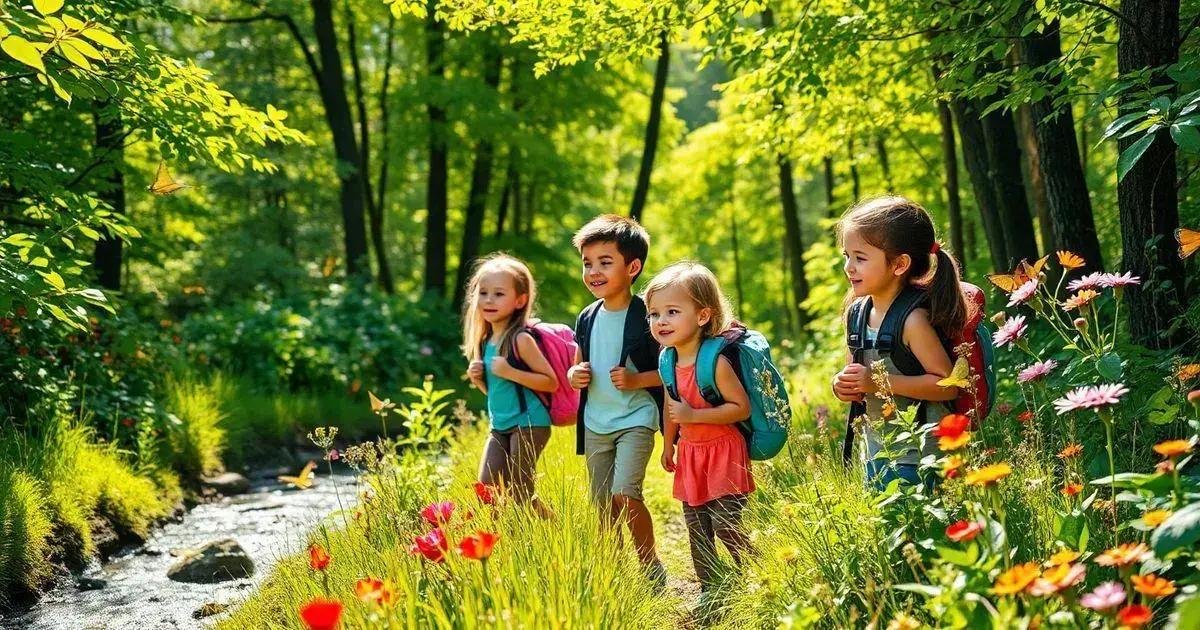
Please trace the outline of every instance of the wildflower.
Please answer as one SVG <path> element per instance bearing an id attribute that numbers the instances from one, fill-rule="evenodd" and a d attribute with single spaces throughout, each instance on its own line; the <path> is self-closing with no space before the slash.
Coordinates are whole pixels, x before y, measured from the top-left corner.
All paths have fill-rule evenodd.
<path id="1" fill-rule="evenodd" d="M 311 569 L 315 571 L 325 571 L 331 561 L 331 557 L 321 545 L 313 543 L 308 549 L 309 555 L 309 564 Z"/>
<path id="2" fill-rule="evenodd" d="M 1063 448 L 1058 454 L 1058 457 L 1065 460 L 1077 457 L 1083 452 L 1083 446 L 1078 443 L 1073 443 Z"/>
<path id="3" fill-rule="evenodd" d="M 966 542 L 975 538 L 983 529 L 983 524 L 973 521 L 961 520 L 948 526 L 945 531 L 946 536 L 953 542 Z"/>
<path id="4" fill-rule="evenodd" d="M 377 397 L 370 391 L 368 391 L 369 400 L 372 413 L 378 414 L 388 410 L 394 408 L 395 404 L 388 399 L 382 400 Z"/>
<path id="5" fill-rule="evenodd" d="M 893 416 L 896 410 L 895 405 L 891 402 L 887 402 L 882 405 L 881 413 L 884 418 L 889 418 Z"/>
<path id="6" fill-rule="evenodd" d="M 492 505 L 496 502 L 492 492 L 492 488 L 490 485 L 480 482 L 476 482 L 474 485 L 475 494 L 481 503 L 488 505 Z"/>
<path id="7" fill-rule="evenodd" d="M 1000 348 L 1011 344 L 1021 339 L 1027 331 L 1026 318 L 1023 316 L 1014 316 L 1002 325 L 993 336 L 993 343 Z"/>
<path id="8" fill-rule="evenodd" d="M 1021 370 L 1018 374 L 1017 379 L 1019 383 L 1026 383 L 1042 379 L 1058 366 L 1057 362 L 1052 359 L 1034 363 Z"/>
<path id="9" fill-rule="evenodd" d="M 1058 262 L 1064 269 L 1071 270 L 1083 267 L 1086 265 L 1085 259 L 1071 251 L 1064 250 L 1060 250 L 1056 252 Z"/>
<path id="10" fill-rule="evenodd" d="M 1027 588 L 1034 580 L 1038 578 L 1041 572 L 1037 564 L 1032 562 L 1017 565 L 1001 574 L 996 580 L 991 592 L 998 595 L 1010 595 L 1019 593 Z"/>
<path id="11" fill-rule="evenodd" d="M 966 475 L 965 482 L 970 485 L 992 486 L 1012 473 L 1011 465 L 1004 463 L 989 465 L 984 467 L 970 472 Z"/>
<path id="12" fill-rule="evenodd" d="M 448 542 L 444 534 L 441 529 L 435 529 L 424 535 L 415 537 L 412 544 L 409 549 L 410 554 L 420 554 L 428 560 L 434 562 L 442 562 L 444 559 L 444 554 L 448 549 Z"/>
<path id="13" fill-rule="evenodd" d="M 776 552 L 776 558 L 781 562 L 790 564 L 800 558 L 800 551 L 798 547 L 794 546 L 781 547 Z"/>
<path id="14" fill-rule="evenodd" d="M 1046 566 L 1052 567 L 1072 563 L 1080 557 L 1079 553 L 1070 549 L 1063 549 L 1052 555 L 1046 562 Z"/>
<path id="15" fill-rule="evenodd" d="M 1143 514 L 1142 521 L 1147 527 L 1154 528 L 1162 523 L 1174 513 L 1169 510 L 1158 509 L 1149 511 Z"/>
<path id="16" fill-rule="evenodd" d="M 1103 275 L 1101 272 L 1093 272 L 1082 277 L 1067 284 L 1067 289 L 1072 292 L 1093 289 L 1100 287 L 1100 282 Z"/>
<path id="17" fill-rule="evenodd" d="M 389 582 L 375 578 L 364 578 L 357 581 L 354 588 L 356 596 L 363 602 L 376 604 L 382 606 L 390 606 L 395 600 L 395 593 Z"/>
<path id="18" fill-rule="evenodd" d="M 1117 614 L 1117 619 L 1123 628 L 1139 628 L 1149 623 L 1152 617 L 1152 611 L 1147 606 L 1139 604 L 1132 604 L 1121 609 Z"/>
<path id="19" fill-rule="evenodd" d="M 1157 444 L 1152 447 L 1154 451 L 1164 458 L 1174 459 L 1191 451 L 1193 447 L 1191 440 L 1177 440 L 1164 441 Z"/>
<path id="20" fill-rule="evenodd" d="M 1105 288 L 1121 288 L 1140 284 L 1140 277 L 1133 276 L 1131 272 L 1126 272 L 1122 274 L 1106 273 L 1101 275 L 1098 281 L 1099 286 Z"/>
<path id="21" fill-rule="evenodd" d="M 1169 474 L 1175 471 L 1176 467 L 1173 460 L 1167 459 L 1156 464 L 1155 469 L 1158 474 Z"/>
<path id="22" fill-rule="evenodd" d="M 948 437 L 952 438 L 960 436 L 966 432 L 970 424 L 970 418 L 962 414 L 948 414 L 940 420 L 937 427 L 933 430 L 932 434 L 937 437 L 941 438 Z"/>
<path id="23" fill-rule="evenodd" d="M 1085 332 L 1088 328 L 1089 325 L 1087 319 L 1082 317 L 1076 317 L 1072 322 L 1074 327 L 1081 332 Z"/>
<path id="24" fill-rule="evenodd" d="M 902 613 L 900 613 L 888 623 L 886 630 L 920 630 L 921 626 L 920 622 L 912 617 Z"/>
<path id="25" fill-rule="evenodd" d="M 1031 421 L 1035 418 L 1035 413 L 1031 410 L 1026 410 L 1017 416 L 1017 420 L 1022 423 L 1027 423 Z"/>
<path id="26" fill-rule="evenodd" d="M 970 442 L 972 436 L 970 432 L 964 432 L 956 437 L 943 437 L 938 439 L 938 447 L 943 451 L 950 452 L 961 448 Z"/>
<path id="27" fill-rule="evenodd" d="M 1125 601 L 1126 593 L 1122 583 L 1113 581 L 1102 584 L 1080 598 L 1080 604 L 1087 608 L 1097 611 L 1106 611 L 1116 607 Z"/>
<path id="28" fill-rule="evenodd" d="M 1077 309 L 1087 305 L 1100 295 L 1097 291 L 1090 289 L 1086 289 L 1080 291 L 1069 298 L 1062 304 L 1063 311 L 1069 311 Z"/>
<path id="29" fill-rule="evenodd" d="M 315 598 L 300 608 L 299 613 L 304 625 L 310 630 L 332 630 L 337 628 L 343 609 L 343 604 L 339 601 L 320 598 Z"/>
<path id="30" fill-rule="evenodd" d="M 1061 493 L 1066 496 L 1071 497 L 1078 495 L 1083 489 L 1083 484 L 1079 483 L 1069 483 L 1062 486 Z"/>
<path id="31" fill-rule="evenodd" d="M 1013 408 L 1012 404 L 1005 402 L 1001 402 L 996 405 L 996 412 L 1002 416 L 1006 416 L 1011 412 Z"/>
<path id="32" fill-rule="evenodd" d="M 459 550 L 460 554 L 469 559 L 484 560 L 491 556 L 494 545 L 499 538 L 498 534 L 484 531 L 479 531 L 463 538 L 459 546 Z"/>
<path id="33" fill-rule="evenodd" d="M 1176 371 L 1176 378 L 1183 382 L 1190 381 L 1200 375 L 1200 363 L 1182 364 Z"/>
<path id="34" fill-rule="evenodd" d="M 1143 543 L 1125 543 L 1109 549 L 1099 555 L 1096 559 L 1096 563 L 1102 566 L 1111 566 L 1124 567 L 1139 562 L 1149 556 L 1149 548 Z"/>
<path id="35" fill-rule="evenodd" d="M 435 527 L 439 527 L 449 522 L 453 515 L 455 508 L 455 504 L 450 501 L 434 502 L 422 509 L 421 516 L 431 525 Z"/>
<path id="36" fill-rule="evenodd" d="M 325 459 L 328 461 L 337 461 L 341 456 L 340 452 L 336 448 L 331 450 L 326 454 Z"/>
<path id="37" fill-rule="evenodd" d="M 1064 397 L 1054 401 L 1054 405 L 1059 415 L 1072 411 L 1082 409 L 1095 409 L 1118 403 L 1121 397 L 1129 391 L 1123 384 L 1103 384 L 1105 385 L 1079 387 L 1067 393 Z"/>
<path id="38" fill-rule="evenodd" d="M 1155 598 L 1168 597 L 1176 592 L 1176 587 L 1173 581 L 1158 576 L 1154 574 L 1146 574 L 1144 575 L 1135 575 L 1131 577 L 1131 583 L 1136 591 L 1150 598 Z"/>
<path id="39" fill-rule="evenodd" d="M 1039 284 L 1038 279 L 1034 278 L 1026 282 L 1013 291 L 1010 295 L 1010 300 L 1007 304 L 1008 308 L 1023 304 L 1036 295 Z"/>
<path id="40" fill-rule="evenodd" d="M 1063 563 L 1054 566 L 1045 572 L 1030 586 L 1029 591 L 1034 596 L 1044 596 L 1056 593 L 1071 587 L 1081 582 L 1086 572 L 1086 567 L 1082 564 L 1076 564 Z"/>
<path id="41" fill-rule="evenodd" d="M 948 457 L 943 464 L 943 476 L 947 479 L 955 478 L 959 476 L 959 470 L 965 463 L 964 458 L 958 455 L 953 455 Z"/>

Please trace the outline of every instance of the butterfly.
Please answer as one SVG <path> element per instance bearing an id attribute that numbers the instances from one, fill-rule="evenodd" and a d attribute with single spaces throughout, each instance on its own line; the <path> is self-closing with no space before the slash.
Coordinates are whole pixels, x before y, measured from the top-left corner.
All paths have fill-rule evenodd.
<path id="1" fill-rule="evenodd" d="M 1014 270 L 1012 274 L 990 274 L 986 277 L 994 285 L 1006 293 L 1010 293 L 1028 281 L 1038 277 L 1048 262 L 1049 254 L 1038 260 L 1031 266 L 1025 259 L 1021 261 Z"/>
<path id="2" fill-rule="evenodd" d="M 155 180 L 148 188 L 149 191 L 157 195 L 167 195 L 172 194 L 188 186 L 175 181 L 170 175 L 164 162 L 160 161 Z"/>
<path id="3" fill-rule="evenodd" d="M 1085 259 L 1071 251 L 1061 250 L 1057 252 L 1057 258 L 1060 265 L 1068 270 L 1080 268 L 1086 265 Z"/>
<path id="4" fill-rule="evenodd" d="M 1178 228 L 1175 233 L 1176 238 L 1179 243 L 1179 255 L 1181 259 L 1186 259 L 1200 249 L 1200 231 L 1186 228 Z"/>
<path id="5" fill-rule="evenodd" d="M 950 375 L 945 378 L 938 381 L 937 385 L 941 387 L 955 387 L 964 389 L 969 387 L 969 366 L 967 360 L 961 357 L 957 359 Z"/>
<path id="6" fill-rule="evenodd" d="M 312 487 L 313 475 L 316 465 L 315 461 L 309 461 L 297 476 L 283 475 L 278 476 L 277 479 L 281 482 L 289 484 L 300 490 L 308 489 Z"/>

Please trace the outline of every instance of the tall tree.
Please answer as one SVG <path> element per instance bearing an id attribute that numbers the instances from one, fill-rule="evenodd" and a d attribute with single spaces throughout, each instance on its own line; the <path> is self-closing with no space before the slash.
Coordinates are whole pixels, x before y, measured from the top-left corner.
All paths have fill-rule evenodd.
<path id="1" fill-rule="evenodd" d="M 885 136 L 881 133 L 876 135 L 874 139 L 875 147 L 886 188 L 889 193 L 894 190 L 894 186 L 886 143 Z"/>
<path id="2" fill-rule="evenodd" d="M 95 129 L 95 154 L 93 159 L 101 163 L 97 171 L 101 180 L 97 196 L 111 207 L 113 211 L 122 214 L 126 213 L 125 191 L 123 171 L 125 134 L 119 105 L 111 101 L 94 101 L 92 111 Z M 104 227 L 100 232 L 101 238 L 96 241 L 93 254 L 93 264 L 101 286 L 106 289 L 116 291 L 121 289 L 121 277 L 123 258 L 123 239 Z"/>
<path id="3" fill-rule="evenodd" d="M 967 274 L 968 257 L 965 245 L 963 220 L 959 190 L 958 162 L 952 114 L 949 106 L 944 100 L 938 99 L 937 104 L 939 118 L 944 174 L 944 186 L 947 198 L 947 206 L 950 225 L 951 243 L 952 250 L 960 262 L 962 274 Z"/>
<path id="4" fill-rule="evenodd" d="M 834 189 L 835 185 L 835 175 L 832 157 L 827 155 L 823 159 L 824 188 L 827 214 L 830 218 L 836 217 Z"/>
<path id="5" fill-rule="evenodd" d="M 659 54 L 656 66 L 641 162 L 630 208 L 630 217 L 636 220 L 641 219 L 648 193 L 661 124 L 662 109 L 670 62 L 670 54 L 669 29 L 662 29 L 659 39 Z"/>
<path id="6" fill-rule="evenodd" d="M 426 292 L 438 296 L 444 296 L 447 270 L 448 164 L 446 111 L 440 100 L 440 86 L 445 82 L 445 26 L 436 16 L 436 0 L 429 0 L 424 28 L 428 77 L 432 85 L 431 96 L 427 102 L 429 157 L 426 203 L 425 255 L 424 286 Z"/>
<path id="7" fill-rule="evenodd" d="M 852 186 L 852 203 L 856 203 L 859 199 L 861 195 L 861 184 L 858 170 L 853 137 L 850 137 L 847 142 L 848 160 L 850 174 Z"/>
<path id="8" fill-rule="evenodd" d="M 997 207 L 1004 229 L 1005 247 L 1007 254 L 1006 266 L 1010 267 L 1022 259 L 1033 260 L 1037 258 L 1038 250 L 1021 168 L 1021 153 L 1012 112 L 1002 109 L 996 109 L 982 117 L 982 123 L 990 175 L 996 194 Z"/>
<path id="9" fill-rule="evenodd" d="M 981 110 L 975 101 L 958 98 L 952 100 L 951 104 L 961 143 L 964 165 L 972 184 L 972 190 L 988 244 L 993 270 L 1006 270 L 1010 267 L 1006 240 L 1004 235 L 1005 224 L 1001 221 L 986 148 L 986 141 L 982 122 L 978 115 Z"/>

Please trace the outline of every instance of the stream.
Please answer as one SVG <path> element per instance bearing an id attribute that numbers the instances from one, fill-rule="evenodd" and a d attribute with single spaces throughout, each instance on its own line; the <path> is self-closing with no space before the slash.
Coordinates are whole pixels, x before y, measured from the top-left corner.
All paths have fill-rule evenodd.
<path id="1" fill-rule="evenodd" d="M 267 576 L 280 558 L 304 548 L 307 534 L 325 517 L 339 509 L 339 492 L 342 505 L 348 509 L 356 500 L 355 476 L 336 470 L 333 476 L 318 473 L 312 488 L 300 492 L 274 480 L 277 470 L 248 475 L 251 480 L 250 492 L 195 506 L 179 520 L 155 529 L 143 546 L 121 551 L 104 563 L 94 560 L 76 580 L 68 580 L 44 595 L 34 607 L 0 619 L 0 628 L 85 630 L 116 629 L 202 628 L 223 617 L 219 615 L 196 620 L 192 613 L 209 603 L 235 607 Z M 208 585 L 168 580 L 167 569 L 179 560 L 172 553 L 196 548 L 227 537 L 236 540 L 255 563 L 252 577 Z M 79 582 L 102 587 L 82 591 Z"/>

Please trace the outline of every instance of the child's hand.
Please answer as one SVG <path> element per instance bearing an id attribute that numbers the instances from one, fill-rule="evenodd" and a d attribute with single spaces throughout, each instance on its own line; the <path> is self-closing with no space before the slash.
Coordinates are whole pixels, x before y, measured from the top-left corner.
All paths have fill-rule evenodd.
<path id="1" fill-rule="evenodd" d="M 590 383 L 591 377 L 590 363 L 586 362 L 582 362 L 571 367 L 568 371 L 568 378 L 571 386 L 576 389 L 583 389 L 588 387 Z"/>
<path id="2" fill-rule="evenodd" d="M 676 469 L 675 452 L 675 446 L 672 444 L 665 444 L 661 458 L 661 464 L 664 470 L 671 473 L 674 473 Z"/>
<path id="3" fill-rule="evenodd" d="M 490 370 L 491 372 L 498 377 L 511 380 L 510 376 L 513 368 L 510 365 L 506 357 L 496 356 L 491 359 Z"/>
<path id="4" fill-rule="evenodd" d="M 689 424 L 693 422 L 693 409 L 685 402 L 681 401 L 677 401 L 667 396 L 666 404 L 668 413 L 671 420 L 679 424 Z"/>
<path id="5" fill-rule="evenodd" d="M 857 395 L 864 395 L 874 393 L 877 389 L 871 378 L 871 374 L 869 369 L 862 365 L 857 363 L 852 363 L 843 368 L 836 380 L 842 385 L 844 390 Z"/>
<path id="6" fill-rule="evenodd" d="M 467 374 L 471 381 L 478 385 L 478 384 L 482 383 L 485 377 L 485 369 L 483 361 L 477 359 L 470 362 Z"/>
<path id="7" fill-rule="evenodd" d="M 629 379 L 627 367 L 613 367 L 609 373 L 611 382 L 617 390 L 624 391 L 631 388 L 630 377 Z"/>

